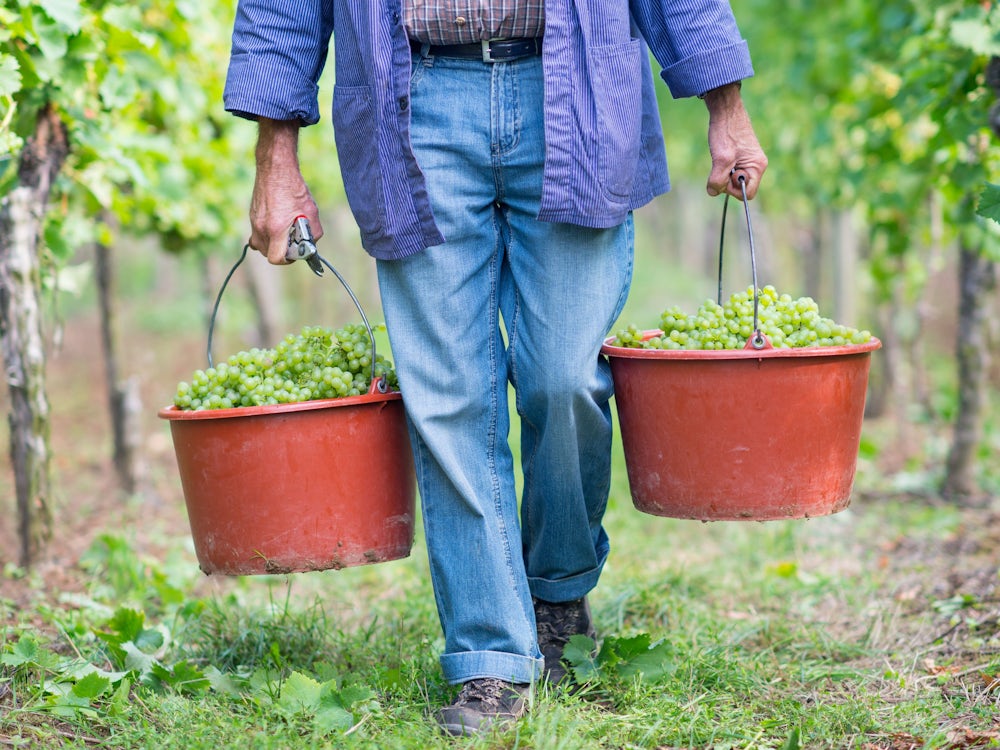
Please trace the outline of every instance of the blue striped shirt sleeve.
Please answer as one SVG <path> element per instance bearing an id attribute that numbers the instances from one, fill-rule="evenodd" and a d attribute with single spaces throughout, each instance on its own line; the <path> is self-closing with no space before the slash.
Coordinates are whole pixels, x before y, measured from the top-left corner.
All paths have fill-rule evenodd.
<path id="1" fill-rule="evenodd" d="M 661 75 L 675 98 L 699 95 L 714 88 L 753 76 L 754 72 L 746 42 L 742 38 L 728 0 L 632 0 L 632 12 L 642 34 L 662 68 Z"/>
<path id="2" fill-rule="evenodd" d="M 325 64 L 334 21 L 333 0 L 240 0 L 235 17 L 231 53 L 223 97 L 225 108 L 234 114 L 252 119 L 259 117 L 281 120 L 297 119 L 305 126 L 320 120 L 317 83 Z"/>

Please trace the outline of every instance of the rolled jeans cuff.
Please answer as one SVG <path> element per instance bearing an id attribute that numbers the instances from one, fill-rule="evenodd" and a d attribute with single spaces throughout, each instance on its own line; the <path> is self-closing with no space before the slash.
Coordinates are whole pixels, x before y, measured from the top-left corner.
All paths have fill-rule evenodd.
<path id="1" fill-rule="evenodd" d="M 571 577 L 553 580 L 537 577 L 528 577 L 529 588 L 533 596 L 548 602 L 564 602 L 576 600 L 588 594 L 597 584 L 601 574 L 608 555 L 609 549 L 606 544 L 598 549 L 599 559 L 598 564 L 592 569 Z"/>
<path id="2" fill-rule="evenodd" d="M 492 678 L 517 683 L 531 683 L 540 679 L 544 668 L 544 659 L 493 651 L 473 651 L 441 655 L 440 662 L 443 674 L 449 684 L 458 684 L 481 678 Z"/>

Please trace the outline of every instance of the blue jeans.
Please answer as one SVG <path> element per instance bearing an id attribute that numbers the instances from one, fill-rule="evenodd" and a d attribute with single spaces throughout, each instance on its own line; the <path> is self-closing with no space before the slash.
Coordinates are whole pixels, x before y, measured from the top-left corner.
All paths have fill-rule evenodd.
<path id="1" fill-rule="evenodd" d="M 541 58 L 498 63 L 416 56 L 411 84 L 411 139 L 445 243 L 404 259 L 377 262 L 384 313 L 409 423 L 435 598 L 446 641 L 441 670 L 451 684 L 487 676 L 521 683 L 538 679 L 543 664 L 536 640 L 532 596 L 555 602 L 580 598 L 596 585 L 610 546 L 602 525 L 610 484 L 612 383 L 607 362 L 598 354 L 602 341 L 624 305 L 632 273 L 633 228 L 631 218 L 616 228 L 601 230 L 538 221 L 544 156 Z M 508 380 L 513 385 L 521 424 L 521 457 L 524 479 L 519 518 L 513 459 L 509 446 Z"/>

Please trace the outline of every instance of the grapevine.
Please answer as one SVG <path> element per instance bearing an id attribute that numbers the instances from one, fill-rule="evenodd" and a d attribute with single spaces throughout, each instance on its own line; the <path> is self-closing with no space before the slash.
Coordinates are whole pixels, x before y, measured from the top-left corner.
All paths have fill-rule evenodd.
<path id="1" fill-rule="evenodd" d="M 676 305 L 661 312 L 659 335 L 648 336 L 634 323 L 619 331 L 612 342 L 613 346 L 650 349 L 719 350 L 742 349 L 754 333 L 754 295 L 752 286 L 743 291 L 734 293 L 723 306 L 712 300 L 704 301 L 694 314 L 688 316 Z M 769 285 L 760 290 L 758 297 L 758 327 L 774 348 L 783 348 L 861 344 L 871 340 L 872 333 L 835 323 L 832 319 L 821 316 L 816 302 L 810 297 L 793 298 L 786 294 L 778 294 L 774 287 Z"/>
<path id="2" fill-rule="evenodd" d="M 194 372 L 191 382 L 183 381 L 178 384 L 174 400 L 175 407 L 182 410 L 200 410 L 269 405 L 361 395 L 368 392 L 372 374 L 372 344 L 364 324 L 349 324 L 337 330 L 315 326 L 305 326 L 298 335 L 288 334 L 276 347 L 269 349 L 254 348 L 235 354 L 216 366 Z M 378 353 L 375 364 L 375 378 L 385 377 L 389 389 L 398 389 L 398 381 L 392 363 Z"/>

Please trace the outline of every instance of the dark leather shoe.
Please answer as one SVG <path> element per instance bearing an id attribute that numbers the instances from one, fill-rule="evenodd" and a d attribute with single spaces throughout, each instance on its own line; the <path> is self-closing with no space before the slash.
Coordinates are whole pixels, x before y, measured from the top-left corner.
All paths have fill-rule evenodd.
<path id="1" fill-rule="evenodd" d="M 545 675 L 550 684 L 557 685 L 567 677 L 567 668 L 563 660 L 563 651 L 570 638 L 575 635 L 584 635 L 596 641 L 596 636 L 587 599 L 584 597 L 573 601 L 556 603 L 543 601 L 537 598 L 533 600 L 535 613 L 538 644 L 545 661 Z"/>
<path id="2" fill-rule="evenodd" d="M 489 730 L 495 726 L 512 722 L 524 714 L 526 709 L 526 699 L 530 688 L 529 684 L 512 683 L 492 678 L 480 678 L 464 683 L 460 692 L 452 704 L 438 711 L 437 722 L 443 731 L 453 736 L 472 736 Z"/>

